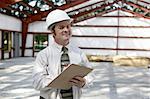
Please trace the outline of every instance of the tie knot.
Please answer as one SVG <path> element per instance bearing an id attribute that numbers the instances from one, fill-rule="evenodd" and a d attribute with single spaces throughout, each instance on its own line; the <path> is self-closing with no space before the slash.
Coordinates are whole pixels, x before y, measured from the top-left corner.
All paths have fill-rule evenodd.
<path id="1" fill-rule="evenodd" d="M 65 53 L 66 52 L 68 52 L 68 48 L 66 47 L 62 47 L 62 51 Z"/>

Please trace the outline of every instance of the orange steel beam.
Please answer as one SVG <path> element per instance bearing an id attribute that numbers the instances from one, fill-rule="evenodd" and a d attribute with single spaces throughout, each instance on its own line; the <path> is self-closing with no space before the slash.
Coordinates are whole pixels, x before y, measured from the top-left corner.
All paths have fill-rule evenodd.
<path id="1" fill-rule="evenodd" d="M 93 6 L 94 5 L 98 4 L 103 2 L 104 4 L 104 1 L 100 1 L 95 3 L 82 7 L 83 8 L 80 8 L 76 9 L 69 12 L 70 13 L 76 11 L 80 11 L 78 10 L 82 9 Z"/>
<path id="2" fill-rule="evenodd" d="M 18 2 L 23 1 L 21 0 L 0 0 L 1 4 L 0 2 L 0 8 L 2 8 L 15 3 Z"/>
<path id="3" fill-rule="evenodd" d="M 137 16 L 140 17 L 148 19 L 150 19 L 150 17 L 145 16 L 141 14 L 128 10 L 124 8 L 121 8 L 122 11 L 128 12 Z"/>
<path id="4" fill-rule="evenodd" d="M 110 12 L 112 12 L 117 10 L 119 9 L 115 9 L 113 10 L 106 11 L 99 13 L 101 14 L 90 16 L 89 16 L 81 20 L 76 20 L 76 18 L 74 19 L 74 23 L 76 23 L 89 19 L 96 17 L 99 17 Z"/>
<path id="5" fill-rule="evenodd" d="M 9 5 L 2 2 L 0 4 L 0 8 L 4 8 L 5 7 Z"/>
<path id="6" fill-rule="evenodd" d="M 36 21 L 43 19 L 42 18 L 47 16 L 49 12 L 53 11 L 51 10 L 47 10 L 49 11 L 45 11 L 35 15 L 32 15 L 32 16 L 25 19 L 24 21 L 28 22 L 29 23 Z M 71 4 L 66 4 L 62 6 L 58 7 L 56 7 L 56 8 L 64 10 L 68 8 L 73 7 L 82 3 L 89 1 L 90 0 L 76 0 L 70 3 Z"/>
<path id="7" fill-rule="evenodd" d="M 6 4 L 11 4 L 22 1 L 23 0 L 2 0 L 0 1 Z"/>
<path id="8" fill-rule="evenodd" d="M 87 49 L 100 50 L 121 50 L 134 51 L 150 51 L 150 49 L 146 49 L 138 48 L 140 49 L 128 48 L 110 48 L 106 47 L 108 48 L 100 47 L 80 47 L 79 45 L 79 48 L 83 49 Z"/>
<path id="9" fill-rule="evenodd" d="M 25 53 L 25 48 L 27 35 L 28 29 L 28 23 L 24 22 L 22 22 L 22 50 L 21 48 L 22 52 L 21 50 L 21 56 L 24 57 Z"/>
<path id="10" fill-rule="evenodd" d="M 147 9 L 143 7 L 136 4 L 130 2 L 126 2 L 126 4 L 133 6 L 137 8 L 139 8 L 147 13 L 148 12 L 150 12 L 150 9 Z"/>
<path id="11" fill-rule="evenodd" d="M 136 2 L 141 2 L 147 4 L 149 4 L 150 6 L 150 3 L 143 0 L 139 0 Z"/>
<path id="12" fill-rule="evenodd" d="M 82 12 L 73 16 L 73 18 L 75 18 L 79 17 L 83 15 L 85 15 L 89 13 L 93 12 L 99 9 L 105 8 L 105 7 L 113 5 L 113 4 L 118 2 L 118 0 L 117 0 L 112 3 L 110 3 L 106 5 L 106 4 L 102 6 L 92 9 L 91 10 Z"/>

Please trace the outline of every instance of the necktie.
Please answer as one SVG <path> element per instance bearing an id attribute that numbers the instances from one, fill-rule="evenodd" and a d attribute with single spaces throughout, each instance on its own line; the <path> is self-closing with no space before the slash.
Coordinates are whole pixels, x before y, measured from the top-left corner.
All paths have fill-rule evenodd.
<path id="1" fill-rule="evenodd" d="M 65 66 L 69 64 L 70 63 L 69 59 L 68 50 L 66 47 L 62 47 L 62 53 L 63 51 L 61 58 L 61 71 L 63 71 Z M 62 98 L 63 99 L 73 99 L 73 95 L 72 86 L 71 88 L 67 90 L 61 89 L 60 91 Z"/>
<path id="2" fill-rule="evenodd" d="M 68 48 L 64 47 L 62 47 L 62 53 L 63 51 L 61 58 L 61 71 L 63 71 L 64 67 L 68 65 L 70 63 L 69 58 L 68 52 Z"/>

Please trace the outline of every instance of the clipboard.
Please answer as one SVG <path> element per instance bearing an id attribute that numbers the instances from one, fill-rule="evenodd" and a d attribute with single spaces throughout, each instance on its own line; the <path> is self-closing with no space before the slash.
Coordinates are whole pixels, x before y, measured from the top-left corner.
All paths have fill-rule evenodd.
<path id="1" fill-rule="evenodd" d="M 71 64 L 71 65 L 67 67 L 64 71 L 53 80 L 48 86 L 49 87 L 60 89 L 68 89 L 72 87 L 72 86 L 69 82 L 73 77 L 78 76 L 84 77 L 85 76 L 93 70 L 94 69 L 90 68 L 87 67 L 74 64 Z"/>

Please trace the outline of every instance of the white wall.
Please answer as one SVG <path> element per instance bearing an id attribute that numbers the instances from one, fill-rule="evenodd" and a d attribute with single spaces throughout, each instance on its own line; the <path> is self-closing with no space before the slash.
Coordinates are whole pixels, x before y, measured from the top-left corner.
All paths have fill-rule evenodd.
<path id="1" fill-rule="evenodd" d="M 140 28 L 118 27 L 120 28 L 114 27 L 73 27 L 73 34 L 76 35 L 85 35 L 104 36 L 117 36 L 117 31 L 119 34 L 118 36 L 123 36 L 130 37 L 128 36 L 136 37 L 150 37 L 150 32 L 149 34 L 150 28 Z M 126 17 L 120 17 L 119 20 L 119 25 L 118 22 L 118 18 L 106 17 L 97 17 L 81 22 L 77 23 L 77 25 L 94 25 L 111 26 L 109 25 L 115 26 L 119 26 L 117 25 L 124 26 L 150 26 L 150 20 L 148 20 L 141 18 L 136 18 L 130 17 L 132 18 Z M 96 38 L 78 37 L 74 37 L 76 40 L 79 46 L 84 47 L 90 47 L 109 48 L 116 48 L 117 38 L 100 38 L 102 37 Z M 150 44 L 147 44 L 147 42 L 150 42 L 150 40 L 147 38 L 148 39 L 138 38 L 119 38 L 118 48 L 133 49 L 150 49 Z M 120 55 L 125 55 L 144 56 L 150 56 L 150 52 L 149 51 L 145 51 L 119 50 L 118 53 Z M 97 49 L 99 50 L 93 49 L 85 49 L 85 52 L 94 54 L 107 55 L 114 55 L 118 52 L 117 51 L 111 50 L 107 50 Z M 126 12 L 120 11 L 119 10 L 119 15 L 128 16 L 134 16 L 131 14 Z M 114 16 L 118 15 L 118 11 L 116 11 L 103 15 L 106 16 Z"/>
<path id="2" fill-rule="evenodd" d="M 29 34 L 27 35 L 26 44 L 26 48 L 30 48 L 33 47 L 33 34 Z M 25 52 L 25 56 L 32 56 L 32 49 L 26 49 Z"/>
<path id="3" fill-rule="evenodd" d="M 0 13 L 0 29 L 9 30 L 17 31 L 21 31 L 22 27 L 21 29 L 22 25 L 22 22 L 20 20 L 13 17 L 8 16 Z"/>
<path id="4" fill-rule="evenodd" d="M 150 41 L 150 39 L 148 38 L 119 38 L 119 48 L 123 48 L 136 49 L 145 49 L 150 50 L 150 44 L 148 44 Z M 150 28 L 142 28 L 144 27 L 136 28 L 131 28 L 125 27 L 127 28 L 121 27 L 119 29 L 119 36 L 123 36 L 138 37 L 150 37 Z M 122 26 L 150 26 L 150 20 L 141 18 L 120 18 L 119 21 L 119 25 Z M 123 51 L 118 51 L 118 54 L 132 56 L 150 56 L 150 51 L 135 51 L 125 50 Z M 127 15 L 127 13 L 122 11 L 119 11 L 120 15 Z"/>
<path id="5" fill-rule="evenodd" d="M 123 36 L 140 37 L 150 37 L 150 32 L 149 34 L 150 28 L 137 28 L 119 27 L 119 31 L 117 27 L 73 27 L 73 35 L 77 35 L 82 36 L 86 35 L 102 36 L 117 36 L 117 32 L 119 32 L 119 36 Z M 93 47 L 112 48 L 116 48 L 117 39 L 116 38 L 112 38 L 90 37 L 73 37 L 73 40 L 81 47 Z M 150 42 L 149 38 L 145 39 L 141 38 L 135 38 L 137 39 L 131 38 L 119 38 L 119 43 L 118 47 L 120 48 L 135 49 L 150 49 L 150 44 L 147 44 Z M 21 31 L 22 22 L 18 19 L 6 15 L 0 14 L 0 29 L 8 30 Z M 112 25 L 113 26 L 117 26 L 118 24 L 118 19 L 117 17 L 113 18 L 109 17 L 97 17 L 88 20 L 77 23 L 77 25 L 99 25 L 108 26 Z M 119 25 L 122 26 L 150 26 L 150 20 L 148 20 L 141 18 L 130 18 L 120 17 L 119 20 Z M 37 21 L 29 24 L 28 32 L 32 32 L 39 33 L 44 32 L 49 33 L 46 28 L 46 24 L 45 21 Z M 112 50 L 107 50 L 85 49 L 87 50 L 83 50 L 88 54 L 92 54 L 109 55 L 115 55 L 116 53 L 116 51 Z M 118 54 L 123 55 L 135 55 L 146 56 L 150 56 L 150 52 L 148 51 L 139 51 L 122 50 L 118 51 Z M 33 39 L 33 35 L 29 35 L 28 34 L 27 39 L 26 47 L 33 47 L 32 43 Z M 119 10 L 119 15 L 128 16 L 134 16 L 131 14 L 126 12 L 120 11 Z M 116 11 L 103 15 L 106 16 L 110 16 L 114 15 L 114 16 L 118 15 L 118 11 Z M 26 50 L 25 53 L 26 56 L 30 55 L 31 57 L 32 55 L 32 51 L 30 50 Z M 51 34 L 49 37 L 49 44 L 51 41 Z M 1 37 L 1 33 L 0 31 L 0 35 Z M 0 54 L 1 56 L 1 51 Z"/>
<path id="6" fill-rule="evenodd" d="M 104 37 L 106 38 L 100 37 L 81 37 L 83 38 L 79 37 L 74 37 L 74 40 L 75 38 L 77 42 L 78 40 L 78 45 L 82 47 L 104 48 L 116 48 L 116 44 L 117 40 L 114 38 L 108 38 Z M 73 27 L 73 35 L 78 35 L 82 36 L 86 35 L 90 36 L 94 35 L 95 36 L 117 36 L 117 28 L 113 27 Z M 88 20 L 77 23 L 76 25 L 94 25 L 111 26 L 109 25 L 113 26 L 117 26 L 118 24 L 118 19 L 115 17 L 111 18 L 107 17 L 94 17 L 96 18 L 88 19 Z M 102 55 L 115 55 L 116 53 L 116 51 L 112 50 L 107 51 L 109 50 L 95 49 L 84 49 L 84 50 L 87 54 Z M 110 14 L 113 15 L 111 14 L 117 15 L 117 12 L 113 12 L 111 13 L 113 14 L 109 13 Z"/>
<path id="7" fill-rule="evenodd" d="M 150 37 L 150 32 L 149 34 L 150 28 L 142 28 L 144 27 L 139 28 L 119 27 L 120 28 L 116 27 L 72 27 L 73 31 L 73 35 L 82 36 L 86 35 L 91 36 L 117 36 L 117 33 L 119 33 L 118 37 L 119 36 L 123 36 L 130 37 L 128 36 L 135 37 Z M 142 19 L 144 18 L 126 17 L 120 17 L 119 20 L 119 25 L 118 22 L 118 17 L 97 17 L 95 18 L 89 19 L 78 23 L 75 25 L 93 25 L 112 26 L 119 26 L 117 25 L 124 26 L 150 26 L 150 20 Z M 108 48 L 117 48 L 117 38 L 101 37 L 73 37 L 74 43 L 75 41 L 77 45 L 81 47 L 87 47 Z M 150 44 L 147 43 L 150 42 L 149 38 L 125 38 L 119 38 L 118 48 L 135 49 L 150 49 Z M 94 49 L 83 49 L 87 54 L 102 55 L 116 55 L 117 51 L 120 56 L 121 55 L 125 55 L 144 56 L 150 56 L 150 52 L 148 51 L 122 50 L 116 51 L 114 50 Z M 37 33 L 40 32 L 45 32 L 49 33 L 50 32 L 46 30 L 46 25 L 45 21 L 39 21 L 29 24 L 29 27 L 28 31 Z M 114 11 L 104 15 L 105 16 L 116 16 L 118 15 L 118 11 Z M 124 16 L 134 16 L 131 14 L 126 12 L 120 11 L 119 10 L 119 15 Z M 52 39 L 51 34 L 49 37 L 49 43 L 50 43 Z"/>
<path id="8" fill-rule="evenodd" d="M 29 24 L 28 32 L 38 32 L 36 33 L 41 32 L 48 32 L 49 34 L 49 31 L 47 31 L 46 26 L 46 22 L 44 21 L 37 21 Z"/>
<path id="9" fill-rule="evenodd" d="M 86 35 L 93 36 L 91 35 L 104 36 L 118 36 L 116 35 L 118 34 L 113 32 L 117 32 L 117 28 L 107 27 L 75 27 L 71 28 L 73 29 L 73 35 L 77 35 L 81 36 L 84 35 L 82 36 Z"/>
<path id="10" fill-rule="evenodd" d="M 2 39 L 1 41 L 2 37 L 2 32 L 0 30 L 0 48 L 2 48 Z M 0 51 L 0 60 L 1 58 L 1 49 Z"/>

